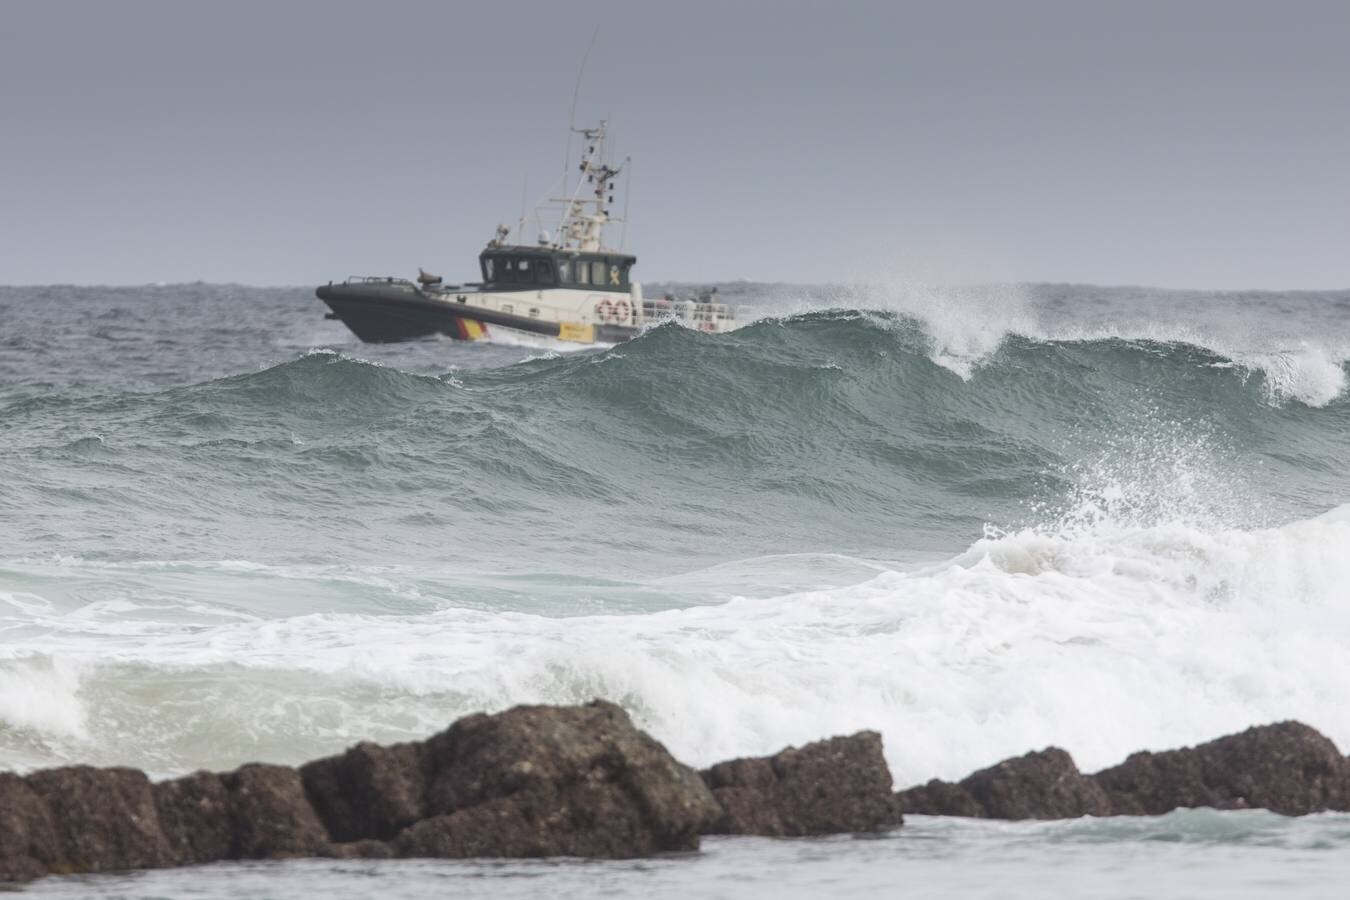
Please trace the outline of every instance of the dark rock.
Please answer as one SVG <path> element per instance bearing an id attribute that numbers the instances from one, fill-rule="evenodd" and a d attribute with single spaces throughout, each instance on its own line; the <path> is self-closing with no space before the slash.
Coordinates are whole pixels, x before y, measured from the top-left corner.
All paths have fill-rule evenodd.
<path id="1" fill-rule="evenodd" d="M 385 859 L 397 857 L 396 849 L 387 842 L 375 840 L 359 840 L 351 842 L 330 844 L 319 854 L 323 856 L 342 859 Z"/>
<path id="2" fill-rule="evenodd" d="M 234 836 L 233 849 L 235 857 L 252 859 L 270 859 L 318 855 L 329 843 L 327 833 L 307 798 L 298 771 L 279 765 L 250 764 L 221 777 L 228 791 Z"/>
<path id="3" fill-rule="evenodd" d="M 640 807 L 610 784 L 576 784 L 564 799 L 548 793 L 529 791 L 490 800 L 456 812 L 429 818 L 406 830 L 397 841 L 401 855 L 442 858 L 579 856 L 603 858 L 627 858 L 668 850 L 692 850 L 698 847 L 696 833 L 661 842 Z"/>
<path id="4" fill-rule="evenodd" d="M 26 880 L 44 873 L 48 865 L 61 865 L 61 850 L 48 808 L 24 778 L 11 773 L 0 773 L 0 881 L 15 881 Z"/>
<path id="5" fill-rule="evenodd" d="M 718 815 L 718 807 L 697 773 L 675 761 L 661 744 L 636 728 L 621 707 L 599 700 L 581 707 L 521 706 L 496 715 L 470 715 L 427 742 L 431 773 L 426 812 L 442 821 L 418 823 L 398 841 L 404 854 L 465 856 L 464 846 L 475 848 L 469 855 L 510 856 L 568 855 L 629 858 L 661 851 L 697 849 L 699 832 Z M 468 834 L 470 828 L 481 828 L 501 842 L 498 846 Z"/>
<path id="6" fill-rule="evenodd" d="M 957 784 L 934 780 L 899 793 L 897 799 L 903 811 L 908 813 L 1019 820 L 1073 818 L 1086 815 L 1105 816 L 1111 814 L 1111 806 L 1104 790 L 1089 777 L 1081 774 L 1069 754 L 1061 749 L 1052 747 L 1007 760 L 972 774 Z"/>
<path id="7" fill-rule="evenodd" d="M 169 863 L 173 857 L 162 836 L 150 783 L 141 771 L 125 768 L 97 768 L 86 766 L 71 766 L 32 773 L 25 780 L 49 810 L 57 845 L 56 859 L 41 860 L 52 872 L 89 872 L 158 867 Z"/>
<path id="8" fill-rule="evenodd" d="M 454 813 L 435 816 L 419 823 L 405 831 L 397 841 L 402 856 L 448 858 L 493 857 L 529 858 L 556 855 L 584 855 L 573 846 L 596 836 L 587 834 L 578 835 L 580 840 L 574 842 L 565 828 L 560 828 L 571 808 L 564 809 L 561 816 L 539 816 L 528 797 L 494 799 Z M 623 857 L 623 853 L 587 853 L 585 855 Z"/>
<path id="9" fill-rule="evenodd" d="M 901 824 L 901 815 L 891 793 L 892 779 L 884 759 L 880 734 L 867 730 L 849 737 L 839 737 L 785 750 L 771 757 L 734 760 L 717 764 L 702 774 L 723 812 L 705 833 L 796 836 L 873 831 Z"/>
<path id="10" fill-rule="evenodd" d="M 1154 753 L 1144 752 L 1131 755 L 1124 763 L 1091 776 L 1109 794 L 1115 813 L 1156 815 L 1181 807 L 1212 807 L 1222 809 L 1262 808 L 1288 815 L 1301 815 L 1321 811 L 1350 809 L 1350 767 L 1330 739 L 1298 721 L 1256 727 L 1191 748 Z"/>
<path id="11" fill-rule="evenodd" d="M 48 867 L 33 857 L 25 855 L 20 856 L 0 857 L 0 883 L 30 881 L 50 873 Z"/>
<path id="12" fill-rule="evenodd" d="M 174 865 L 198 864 L 234 858 L 234 829 L 228 791 L 220 775 L 206 772 L 197 772 L 187 776 L 153 785 L 153 794 L 163 836 L 169 851 L 169 862 Z"/>
<path id="13" fill-rule="evenodd" d="M 1001 819 L 1055 819 L 1111 815 L 1111 806 L 1104 790 L 1090 778 L 1081 774 L 1069 754 L 1061 749 L 1052 747 L 1002 762 L 973 774 L 962 781 L 960 786 L 984 812 L 985 817 Z"/>
<path id="14" fill-rule="evenodd" d="M 408 743 L 386 747 L 370 743 L 360 743 L 341 755 L 318 760 L 302 766 L 300 770 L 306 793 L 334 842 L 350 842 L 366 839 L 386 841 L 408 826 L 426 817 L 427 763 L 424 745 Z"/>
<path id="15" fill-rule="evenodd" d="M 1068 753 L 1052 748 L 1005 761 L 954 784 L 936 780 L 893 795 L 879 735 L 869 731 L 785 750 L 771 757 L 728 761 L 699 774 L 675 761 L 661 744 L 637 729 L 619 706 L 599 701 L 580 707 L 531 706 L 464 718 L 426 742 L 384 747 L 365 743 L 297 770 L 282 766 L 252 764 L 222 775 L 202 772 L 152 786 L 141 772 L 123 768 L 65 767 L 19 776 L 0 773 L 0 881 L 26 880 L 47 872 L 94 872 L 235 859 L 319 856 L 356 859 L 419 856 L 456 858 L 568 856 L 620 858 L 697 848 L 700 832 L 791 836 L 876 830 L 899 824 L 902 812 L 1022 819 L 1130 813 L 1159 814 L 1180 806 L 1261 807 L 1290 815 L 1350 808 L 1350 765 L 1327 738 L 1297 722 L 1263 726 L 1192 748 L 1131 756 L 1123 764 L 1088 777 L 1079 773 Z"/>
<path id="16" fill-rule="evenodd" d="M 924 785 L 916 786 L 896 794 L 896 799 L 901 812 L 907 814 L 980 818 L 985 816 L 985 810 L 965 789 L 956 784 L 934 779 Z"/>
<path id="17" fill-rule="evenodd" d="M 387 858 L 396 855 L 633 857 L 661 851 L 697 849 L 699 832 L 719 814 L 719 808 L 697 773 L 675 761 L 660 743 L 638 730 L 619 706 L 597 701 L 584 707 L 519 707 L 497 715 L 469 716 L 427 742 L 384 747 L 362 743 L 341 755 L 309 763 L 301 772 L 284 766 L 252 764 L 222 775 L 200 772 L 153 786 L 136 770 L 75 767 L 38 772 L 26 778 L 0 774 L 0 880 L 23 880 L 45 872 L 90 872 L 237 859 L 300 857 Z"/>
<path id="18" fill-rule="evenodd" d="M 1180 807 L 1210 807 L 1222 809 L 1264 808 L 1291 816 L 1327 810 L 1350 810 L 1350 766 L 1330 740 L 1302 723 L 1288 722 L 1254 728 L 1194 747 L 1157 753 L 1143 752 L 1131 755 L 1123 764 L 1089 776 L 1081 775 L 1066 752 L 1053 748 L 1006 761 L 972 775 L 957 784 L 935 781 L 898 793 L 897 800 L 904 812 L 1009 819 L 1075 817 L 1085 815 L 1158 815 Z"/>

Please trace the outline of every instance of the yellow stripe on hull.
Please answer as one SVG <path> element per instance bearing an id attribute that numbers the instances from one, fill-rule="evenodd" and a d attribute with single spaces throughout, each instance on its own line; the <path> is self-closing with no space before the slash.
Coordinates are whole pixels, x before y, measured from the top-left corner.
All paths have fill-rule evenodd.
<path id="1" fill-rule="evenodd" d="M 570 322 L 561 322 L 558 336 L 561 340 L 584 343 L 592 343 L 595 339 L 595 330 L 593 325 Z"/>

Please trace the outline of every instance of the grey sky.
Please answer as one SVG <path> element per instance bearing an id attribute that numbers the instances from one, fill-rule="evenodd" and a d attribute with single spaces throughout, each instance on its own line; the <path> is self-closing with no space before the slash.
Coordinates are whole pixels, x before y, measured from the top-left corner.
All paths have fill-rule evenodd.
<path id="1" fill-rule="evenodd" d="M 586 74 L 578 120 L 610 115 L 620 154 L 635 156 L 629 240 L 642 279 L 830 281 L 885 278 L 948 282 L 1039 280 L 1202 287 L 1328 288 L 1350 286 L 1350 2 L 752 3 L 748 2 L 550 3 L 89 2 L 0 0 L 0 283 L 125 283 L 194 280 L 300 285 L 358 273 L 414 273 L 419 265 L 454 279 L 472 277 L 477 253 L 499 221 L 515 221 L 526 174 L 532 202 L 559 181 L 574 75 L 597 22 L 602 34 Z"/>

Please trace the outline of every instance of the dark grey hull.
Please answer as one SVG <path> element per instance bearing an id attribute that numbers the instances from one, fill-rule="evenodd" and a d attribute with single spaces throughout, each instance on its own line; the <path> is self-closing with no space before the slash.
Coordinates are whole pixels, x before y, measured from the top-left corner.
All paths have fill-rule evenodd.
<path id="1" fill-rule="evenodd" d="M 358 284 L 331 284 L 318 287 L 315 294 L 331 309 L 331 317 L 341 320 L 363 341 L 373 343 L 405 341 L 440 334 L 463 340 L 490 339 L 492 325 L 556 339 L 560 332 L 560 324 L 457 304 L 453 295 L 430 296 L 397 284 L 362 283 Z M 629 339 L 638 333 L 638 328 L 613 325 L 598 325 L 595 329 L 595 341 L 603 343 L 614 343 Z"/>

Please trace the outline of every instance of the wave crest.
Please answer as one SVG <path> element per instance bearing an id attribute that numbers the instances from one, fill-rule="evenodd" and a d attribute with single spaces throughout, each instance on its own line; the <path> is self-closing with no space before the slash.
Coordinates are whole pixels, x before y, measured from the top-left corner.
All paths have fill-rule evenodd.
<path id="1" fill-rule="evenodd" d="M 282 619 L 174 626 L 143 611 L 105 626 L 86 618 L 83 632 L 57 628 L 31 642 L 35 651 L 81 674 L 79 696 L 97 704 L 86 743 L 57 735 L 49 750 L 86 753 L 103 762 L 155 758 L 165 770 L 232 764 L 252 755 L 295 762 L 296 754 L 333 751 L 360 735 L 389 739 L 435 728 L 461 714 L 524 702 L 576 703 L 600 695 L 620 702 L 679 756 L 699 764 L 863 728 L 880 728 L 898 783 L 959 775 L 1006 755 L 1051 742 L 1068 748 L 1086 769 L 1111 764 L 1136 748 L 1193 742 L 1274 718 L 1311 721 L 1343 745 L 1350 742 L 1340 671 L 1350 644 L 1350 614 L 1343 604 L 1343 586 L 1350 578 L 1350 505 L 1323 516 L 1269 529 L 1200 529 L 1176 522 L 1143 527 L 1106 522 L 1061 534 L 1030 530 L 981 540 L 948 562 L 909 571 L 888 571 L 847 586 L 642 614 L 566 618 L 453 607 L 413 614 L 314 613 Z M 146 702 L 147 697 L 187 689 L 193 703 Z M 56 732 L 63 722 L 28 719 L 29 726 Z M 92 641 L 99 627 L 115 627 L 115 636 Z M 69 695 L 59 684 L 42 695 Z"/>

